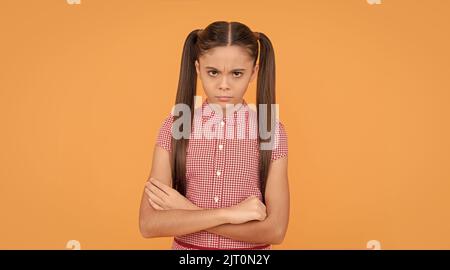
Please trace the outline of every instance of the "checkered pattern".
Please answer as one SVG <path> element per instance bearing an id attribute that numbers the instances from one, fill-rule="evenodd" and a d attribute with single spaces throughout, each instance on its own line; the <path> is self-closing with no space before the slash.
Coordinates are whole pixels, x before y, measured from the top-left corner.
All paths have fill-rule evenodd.
<path id="1" fill-rule="evenodd" d="M 201 107 L 195 109 L 194 116 L 194 122 L 187 149 L 186 170 L 186 197 L 197 206 L 207 209 L 228 207 L 239 203 L 251 195 L 257 195 L 262 201 L 262 197 L 259 187 L 258 162 L 259 156 L 259 147 L 257 141 L 257 116 L 256 111 L 250 108 L 245 100 L 234 111 L 223 116 L 215 111 L 206 98 Z M 238 241 L 205 231 L 200 231 L 193 233 L 175 237 L 179 242 L 206 248 L 227 249 L 260 248 L 261 244 Z M 272 148 L 272 160 L 288 155 L 287 135 L 283 124 L 277 119 L 275 129 L 274 144 Z M 159 131 L 157 139 L 157 145 L 171 152 L 171 133 L 173 118 L 172 112 L 164 121 Z M 181 245 L 174 241 L 171 249 L 193 249 Z M 270 245 L 261 249 L 272 249 Z"/>

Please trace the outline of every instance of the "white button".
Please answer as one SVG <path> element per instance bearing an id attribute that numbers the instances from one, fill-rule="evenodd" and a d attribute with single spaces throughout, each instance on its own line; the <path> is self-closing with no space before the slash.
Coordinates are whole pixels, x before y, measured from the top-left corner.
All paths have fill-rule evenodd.
<path id="1" fill-rule="evenodd" d="M 223 149 L 223 145 L 219 145 L 219 150 L 222 150 Z"/>
<path id="2" fill-rule="evenodd" d="M 218 175 L 216 176 L 220 176 L 221 174 L 220 170 L 218 170 L 216 174 Z"/>
<path id="3" fill-rule="evenodd" d="M 221 121 L 220 124 L 222 126 L 226 125 L 225 124 L 224 121 Z"/>
<path id="4" fill-rule="evenodd" d="M 214 198 L 215 203 L 218 203 L 219 199 L 217 196 L 215 197 Z"/>

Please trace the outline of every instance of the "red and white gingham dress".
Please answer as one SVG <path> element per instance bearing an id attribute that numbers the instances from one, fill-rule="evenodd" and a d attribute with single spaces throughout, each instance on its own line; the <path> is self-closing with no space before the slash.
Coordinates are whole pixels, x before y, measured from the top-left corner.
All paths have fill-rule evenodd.
<path id="1" fill-rule="evenodd" d="M 239 203 L 251 195 L 255 195 L 262 199 L 259 187 L 258 162 L 259 156 L 259 147 L 257 141 L 257 120 L 256 111 L 248 106 L 245 100 L 235 111 L 225 116 L 216 113 L 206 98 L 201 107 L 195 108 L 194 119 L 187 149 L 186 168 L 186 197 L 197 206 L 205 209 L 220 208 L 228 207 Z M 271 245 L 264 245 L 234 240 L 226 237 L 205 231 L 200 231 L 193 233 L 174 237 L 171 249 L 271 249 Z M 287 135 L 283 124 L 277 118 L 276 122 L 274 144 L 272 148 L 272 160 L 288 155 Z M 172 112 L 164 121 L 159 131 L 157 139 L 157 144 L 171 153 L 171 142 L 173 117 Z"/>

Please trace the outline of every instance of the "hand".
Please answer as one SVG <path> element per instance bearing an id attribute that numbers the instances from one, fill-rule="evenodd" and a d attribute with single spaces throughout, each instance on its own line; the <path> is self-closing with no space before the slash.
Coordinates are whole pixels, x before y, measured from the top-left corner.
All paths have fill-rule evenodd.
<path id="1" fill-rule="evenodd" d="M 265 219 L 267 215 L 265 205 L 261 202 L 257 196 L 253 195 L 236 205 L 226 208 L 231 211 L 229 216 L 231 224 L 239 224 L 247 222 L 253 220 L 257 220 L 261 221 Z"/>
<path id="2" fill-rule="evenodd" d="M 146 182 L 146 186 L 145 191 L 148 197 L 148 200 L 152 207 L 156 210 L 182 209 L 187 210 L 198 210 L 202 209 L 195 205 L 176 190 L 166 185 L 154 178 L 150 178 L 150 180 Z"/>

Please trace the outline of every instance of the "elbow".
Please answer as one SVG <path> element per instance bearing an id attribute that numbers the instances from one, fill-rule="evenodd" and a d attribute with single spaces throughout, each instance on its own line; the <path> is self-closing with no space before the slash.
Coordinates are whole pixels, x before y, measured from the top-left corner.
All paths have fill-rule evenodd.
<path id="1" fill-rule="evenodd" d="M 286 231 L 282 229 L 276 229 L 274 235 L 273 239 L 271 244 L 279 245 L 280 244 L 283 242 L 285 237 Z"/>
<path id="2" fill-rule="evenodd" d="M 148 222 L 144 221 L 146 220 L 141 220 L 139 226 L 140 233 L 143 238 L 153 238 L 157 236 L 154 234 L 154 230 L 149 226 L 148 227 Z"/>
<path id="3" fill-rule="evenodd" d="M 152 236 L 147 230 L 141 229 L 140 232 L 142 237 L 145 238 L 152 238 Z"/>
<path id="4" fill-rule="evenodd" d="M 139 228 L 141 236 L 144 238 L 151 238 L 151 236 L 150 231 L 146 228 L 145 224 L 146 226 L 145 222 L 142 222 L 141 220 Z"/>

